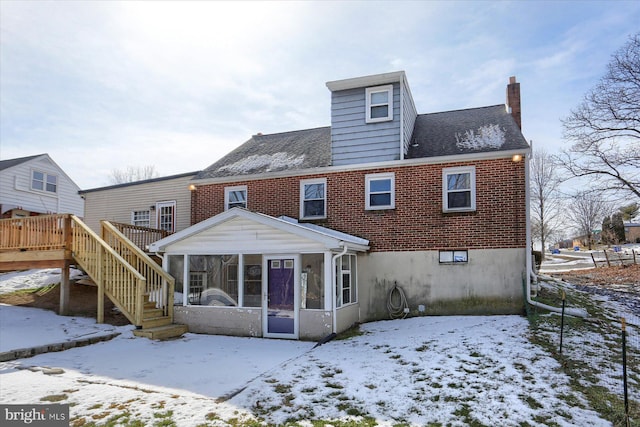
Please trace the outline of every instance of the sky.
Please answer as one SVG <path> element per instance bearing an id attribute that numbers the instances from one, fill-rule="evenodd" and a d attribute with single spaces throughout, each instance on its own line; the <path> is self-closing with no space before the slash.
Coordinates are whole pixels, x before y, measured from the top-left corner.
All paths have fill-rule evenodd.
<path id="1" fill-rule="evenodd" d="M 325 82 L 404 69 L 419 114 L 501 104 L 505 102 L 506 86 L 511 75 L 521 83 L 523 134 L 537 147 L 553 153 L 563 147 L 561 122 L 604 73 L 611 55 L 639 30 L 640 2 L 558 1 L 433 1 L 391 2 L 329 1 L 323 2 L 123 1 L 0 1 L 0 160 L 47 153 L 83 190 L 109 185 L 112 171 L 151 165 L 162 176 L 202 170 L 257 133 L 275 133 L 330 125 L 330 94 Z"/>
<path id="2" fill-rule="evenodd" d="M 71 405 L 70 416 L 105 424 L 116 417 L 129 417 L 149 425 L 169 420 L 180 426 L 226 421 L 234 425 L 258 415 L 273 426 L 300 419 L 302 426 L 311 426 L 314 419 L 348 421 L 357 415 L 372 417 L 379 426 L 440 424 L 458 426 L 475 424 L 509 426 L 612 426 L 589 407 L 584 395 L 570 387 L 571 379 L 547 350 L 530 342 L 531 330 L 526 316 L 429 316 L 361 324 L 362 335 L 343 340 L 334 340 L 314 348 L 314 342 L 221 336 L 189 333 L 176 340 L 156 341 L 132 336 L 132 325 L 116 327 L 85 318 L 58 316 L 51 311 L 0 304 L 0 352 L 120 333 L 115 339 L 86 346 L 0 363 L 0 401 L 9 404 L 32 404 L 52 402 Z M 606 364 L 613 356 L 606 337 L 590 328 L 571 327 L 564 333 L 564 356 L 603 368 L 593 372 L 584 388 L 596 384 L 620 396 L 624 392 L 619 368 Z M 0 292 L 48 284 L 60 269 L 46 269 L 0 274 Z M 630 319 L 628 307 L 604 296 L 594 296 L 610 316 L 623 315 Z M 557 326 L 541 327 L 536 333 L 551 342 L 558 342 Z M 637 349 L 637 323 L 628 322 L 629 346 Z M 126 364 L 113 354 L 126 354 Z M 636 387 L 632 382 L 629 391 L 632 400 Z M 628 375 L 631 379 L 635 370 L 631 365 Z"/>

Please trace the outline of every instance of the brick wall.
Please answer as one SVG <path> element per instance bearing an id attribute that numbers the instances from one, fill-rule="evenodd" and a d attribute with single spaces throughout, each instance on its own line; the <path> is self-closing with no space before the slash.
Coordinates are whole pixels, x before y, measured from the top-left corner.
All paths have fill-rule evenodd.
<path id="1" fill-rule="evenodd" d="M 192 225 L 224 211 L 224 190 L 226 186 L 247 185 L 248 209 L 274 216 L 286 215 L 295 218 L 299 218 L 299 180 L 323 177 L 327 178 L 327 219 L 312 222 L 370 240 L 371 251 L 404 251 L 446 249 L 525 248 L 525 185 L 524 162 L 512 162 L 510 158 L 470 162 L 450 163 L 442 165 L 423 165 L 328 173 L 309 176 L 276 178 L 253 181 L 200 185 L 192 194 Z M 469 213 L 442 213 L 442 168 L 447 167 L 467 166 L 476 165 L 476 211 Z M 395 210 L 365 211 L 365 174 L 395 172 Z"/>

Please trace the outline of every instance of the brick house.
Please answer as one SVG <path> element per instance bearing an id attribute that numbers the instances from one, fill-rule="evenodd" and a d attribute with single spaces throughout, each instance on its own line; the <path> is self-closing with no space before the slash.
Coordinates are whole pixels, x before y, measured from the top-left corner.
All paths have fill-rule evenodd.
<path id="1" fill-rule="evenodd" d="M 521 132 L 519 83 L 512 77 L 507 88 L 507 104 L 418 115 L 404 71 L 329 82 L 331 94 L 331 126 L 267 135 L 259 134 L 201 172 L 191 182 L 191 226 L 151 245 L 151 250 L 164 255 L 164 266 L 176 279 L 176 288 L 182 295 L 181 306 L 175 308 L 176 318 L 195 332 L 302 339 L 318 339 L 344 330 L 356 323 L 407 315 L 522 313 L 524 305 L 523 284 L 527 274 L 527 161 L 530 149 Z"/>

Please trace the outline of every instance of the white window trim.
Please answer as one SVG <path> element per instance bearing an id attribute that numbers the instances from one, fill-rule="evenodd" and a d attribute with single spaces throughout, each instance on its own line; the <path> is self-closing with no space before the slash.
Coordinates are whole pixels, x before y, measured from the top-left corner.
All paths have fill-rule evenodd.
<path id="1" fill-rule="evenodd" d="M 373 87 L 366 88 L 365 92 L 366 98 L 366 123 L 373 123 L 389 121 L 393 120 L 393 84 L 388 85 Z M 377 106 L 381 106 L 384 105 L 388 105 L 388 113 L 386 117 L 372 118 L 371 115 L 371 108 Z M 384 104 L 371 104 L 372 93 L 378 93 L 381 92 L 388 92 L 388 102 Z"/>
<path id="2" fill-rule="evenodd" d="M 476 175 L 475 166 L 466 166 L 464 167 L 443 168 L 442 173 L 442 206 L 443 212 L 471 212 L 476 211 Z M 455 208 L 449 208 L 448 203 L 448 199 L 447 176 L 454 174 L 462 174 L 465 173 L 469 173 L 470 177 L 471 207 Z"/>
<path id="3" fill-rule="evenodd" d="M 336 308 L 340 308 L 356 304 L 358 303 L 358 296 L 357 255 L 348 253 L 341 256 L 336 263 L 335 279 L 336 281 Z M 353 300 L 346 303 L 343 300 L 343 292 L 345 288 L 343 286 L 343 277 L 346 273 L 349 277 L 349 294 L 354 296 Z M 343 260 L 345 257 L 349 257 L 350 265 L 350 269 L 346 270 L 342 270 Z"/>
<path id="4" fill-rule="evenodd" d="M 241 186 L 225 187 L 224 204 L 224 209 L 225 211 L 229 209 L 230 197 L 230 193 L 234 191 L 244 191 L 245 193 L 245 208 L 247 208 L 248 198 L 247 185 Z"/>
<path id="5" fill-rule="evenodd" d="M 395 174 L 392 172 L 388 173 L 383 173 L 369 174 L 365 175 L 365 210 L 378 210 L 395 209 Z M 381 206 L 370 206 L 370 181 L 379 180 L 383 179 L 391 179 L 390 194 L 390 204 Z"/>
<path id="6" fill-rule="evenodd" d="M 326 178 L 321 178 L 317 179 L 309 179 L 300 181 L 300 198 L 299 219 L 323 219 L 327 217 L 327 182 Z M 304 203 L 306 199 L 304 198 L 305 194 L 304 187 L 311 184 L 324 184 L 324 207 L 323 214 L 319 216 L 304 216 Z"/>
<path id="7" fill-rule="evenodd" d="M 439 264 L 468 264 L 469 261 L 468 256 L 468 250 L 464 249 L 459 249 L 455 250 L 439 250 Z M 456 260 L 456 257 L 460 258 L 460 260 Z"/>
<path id="8" fill-rule="evenodd" d="M 177 218 L 176 201 L 163 201 L 156 203 L 156 212 L 155 219 L 156 223 L 155 227 L 161 230 L 161 211 L 162 207 L 172 207 L 172 229 L 167 231 L 173 232 L 172 233 L 176 231 Z"/>
<path id="9" fill-rule="evenodd" d="M 143 227 L 151 227 L 151 220 L 152 216 L 151 215 L 151 211 L 148 209 L 138 209 L 140 210 L 135 210 L 131 211 L 131 222 L 130 222 L 132 225 L 139 226 L 139 224 L 136 224 L 136 220 L 135 213 L 138 212 L 146 212 L 147 214 L 147 225 Z"/>
<path id="10" fill-rule="evenodd" d="M 30 180 L 29 187 L 31 191 L 34 191 L 39 193 L 43 193 L 51 195 L 58 195 L 59 182 L 58 175 L 46 172 L 41 170 L 35 169 L 31 169 Z M 33 187 L 34 177 L 35 172 L 41 173 L 43 176 L 43 189 L 38 189 Z M 48 181 L 48 177 L 55 177 L 56 181 L 55 186 L 57 191 L 48 191 L 47 188 Z"/>

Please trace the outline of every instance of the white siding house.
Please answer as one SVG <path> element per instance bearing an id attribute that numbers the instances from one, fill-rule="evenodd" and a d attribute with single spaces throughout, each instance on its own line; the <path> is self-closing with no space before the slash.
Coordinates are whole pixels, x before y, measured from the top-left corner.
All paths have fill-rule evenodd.
<path id="1" fill-rule="evenodd" d="M 68 175 L 46 154 L 41 154 L 28 157 L 4 160 L 0 161 L 0 213 L 3 218 L 20 217 L 44 214 L 63 213 L 69 213 L 82 217 L 84 213 L 84 201 L 79 194 L 80 189 Z"/>

